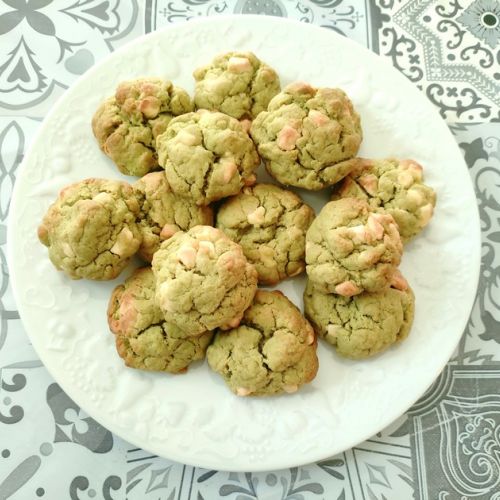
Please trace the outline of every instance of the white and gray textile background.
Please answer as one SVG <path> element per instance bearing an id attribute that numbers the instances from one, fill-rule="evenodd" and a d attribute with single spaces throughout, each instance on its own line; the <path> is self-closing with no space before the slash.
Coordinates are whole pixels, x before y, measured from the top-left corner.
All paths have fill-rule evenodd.
<path id="1" fill-rule="evenodd" d="M 169 500 L 226 498 L 230 500 L 267 499 L 435 500 L 500 500 L 500 1 L 494 0 L 99 0 L 0 0 L 0 499 L 120 499 Z M 194 468 L 156 457 L 123 441 L 99 425 L 66 396 L 45 370 L 24 333 L 12 294 L 6 262 L 6 223 L 9 212 L 9 201 L 18 166 L 27 147 L 48 110 L 69 85 L 99 59 L 140 34 L 203 15 L 217 15 L 232 13 L 254 13 L 285 16 L 331 29 L 353 39 L 392 61 L 432 101 L 449 125 L 465 157 L 476 191 L 481 218 L 483 256 L 478 294 L 468 326 L 458 348 L 442 375 L 413 408 L 382 433 L 346 452 L 316 464 L 293 469 L 254 474 L 218 472 Z"/>

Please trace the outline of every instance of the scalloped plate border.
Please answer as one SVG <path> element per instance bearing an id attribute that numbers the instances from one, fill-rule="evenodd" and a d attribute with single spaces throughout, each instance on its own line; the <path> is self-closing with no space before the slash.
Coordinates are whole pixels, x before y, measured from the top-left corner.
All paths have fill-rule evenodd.
<path id="1" fill-rule="evenodd" d="M 43 122 L 20 168 L 11 203 L 8 230 L 8 257 L 13 289 L 25 329 L 45 366 L 72 399 L 109 430 L 134 444 L 166 458 L 206 468 L 240 471 L 272 470 L 314 462 L 343 451 L 374 435 L 404 413 L 436 378 L 452 354 L 467 323 L 475 295 L 480 265 L 480 228 L 475 196 L 464 160 L 448 128 L 435 109 L 411 83 L 384 60 L 358 44 L 325 29 L 284 19 L 259 16 L 221 16 L 182 23 L 141 37 L 123 47 L 89 70 L 67 91 Z M 115 283 L 72 282 L 53 269 L 35 234 L 38 222 L 62 185 L 90 176 L 121 177 L 99 151 L 91 134 L 89 121 L 93 110 L 121 79 L 156 73 L 192 90 L 191 71 L 217 53 L 234 49 L 251 49 L 280 72 L 284 84 L 300 78 L 319 86 L 341 86 L 347 91 L 361 115 L 365 136 L 360 155 L 413 157 L 425 165 L 426 180 L 439 194 L 435 217 L 424 233 L 407 247 L 401 267 L 416 293 L 417 309 L 413 331 L 404 343 L 369 361 L 355 363 L 341 359 L 325 346 L 319 346 L 320 370 L 312 384 L 293 396 L 258 399 L 234 398 L 219 379 L 202 364 L 191 368 L 187 375 L 175 377 L 126 369 L 114 352 L 113 339 L 107 330 L 104 312 L 108 294 Z M 299 306 L 304 279 L 298 277 L 279 286 Z M 301 193 L 317 210 L 327 198 L 325 194 Z"/>

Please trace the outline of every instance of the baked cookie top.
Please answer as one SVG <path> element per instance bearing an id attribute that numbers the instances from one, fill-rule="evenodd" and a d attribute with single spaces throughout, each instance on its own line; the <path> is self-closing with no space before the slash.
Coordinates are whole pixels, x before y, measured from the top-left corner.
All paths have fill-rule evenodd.
<path id="1" fill-rule="evenodd" d="M 238 120 L 221 113 L 204 110 L 182 115 L 172 120 L 164 133 L 156 139 L 160 165 L 164 166 L 167 179 L 172 189 L 176 194 L 191 198 L 199 205 L 206 205 L 213 201 L 238 193 L 243 186 L 255 183 L 256 177 L 254 173 L 260 162 L 259 156 L 251 139 Z"/>
<path id="2" fill-rule="evenodd" d="M 128 183 L 120 181 L 91 178 L 70 185 L 61 190 L 57 199 L 48 209 L 38 230 L 39 239 L 49 250 L 49 257 L 56 268 L 63 271 L 73 279 L 111 280 L 118 276 L 139 248 L 142 237 L 137 224 L 140 208 L 139 194 Z"/>
<path id="3" fill-rule="evenodd" d="M 172 117 L 193 111 L 193 104 L 187 92 L 168 81 L 155 78 L 142 78 L 135 80 L 122 82 L 118 86 L 114 96 L 107 99 L 99 106 L 92 119 L 92 129 L 102 151 L 112 159 L 122 173 L 129 175 L 142 176 L 154 169 L 158 168 L 158 161 L 155 145 L 155 140 L 166 128 Z"/>
<path id="4" fill-rule="evenodd" d="M 390 287 L 378 292 L 370 293 L 366 292 L 352 297 L 347 297 L 335 294 L 326 294 L 318 290 L 309 279 L 304 294 L 305 315 L 311 322 L 317 334 L 336 347 L 337 352 L 341 355 L 349 358 L 358 359 L 367 358 L 383 351 L 393 344 L 406 338 L 411 328 L 414 315 L 415 299 L 411 287 L 401 290 Z"/>
<path id="5" fill-rule="evenodd" d="M 318 362 L 316 351 L 317 345 L 313 329 L 294 304 L 289 301 L 281 292 L 258 290 L 251 306 L 246 310 L 240 326 L 227 332 L 218 332 L 207 352 L 207 359 L 210 367 L 222 376 L 232 391 L 239 396 L 277 394 L 283 392 L 295 392 L 300 386 L 313 380 L 317 372 Z"/>
<path id="6" fill-rule="evenodd" d="M 397 226 L 392 216 L 386 213 L 375 213 L 371 211 L 367 201 L 354 198 L 344 198 L 326 204 L 311 225 L 306 235 L 306 270 L 309 277 L 321 291 L 348 296 L 355 295 L 364 291 L 374 292 L 387 287 L 392 283 L 397 283 L 395 279 L 403 248 Z"/>
<path id="7" fill-rule="evenodd" d="M 142 195 L 141 212 L 139 226 L 143 238 L 138 253 L 146 261 L 151 262 L 153 255 L 158 249 L 162 241 L 170 237 L 179 230 L 185 231 L 197 225 L 213 225 L 213 210 L 207 206 L 198 206 L 191 199 L 177 195 L 171 190 L 164 171 L 148 173 L 133 185 Z"/>
<path id="8" fill-rule="evenodd" d="M 341 89 L 331 88 L 314 88 L 304 82 L 297 82 L 289 85 L 271 100 L 267 110 L 259 114 L 251 125 L 251 134 L 270 174 L 281 183 L 311 190 L 318 190 L 337 182 L 349 172 L 341 162 L 355 156 L 359 148 L 362 138 L 360 119 L 347 95 Z"/>
<path id="9" fill-rule="evenodd" d="M 156 300 L 167 321 L 175 324 L 189 335 L 196 335 L 207 330 L 212 330 L 218 327 L 229 328 L 237 326 L 243 315 L 244 310 L 250 305 L 257 288 L 257 271 L 246 259 L 240 246 L 232 241 L 221 230 L 208 226 L 197 226 L 184 233 L 178 232 L 161 244 L 160 248 L 154 255 L 152 265 L 157 281 Z"/>
<path id="10" fill-rule="evenodd" d="M 280 90 L 280 82 L 277 73 L 270 67 L 261 61 L 252 52 L 230 52 L 216 56 L 211 63 L 195 70 L 193 74 L 196 81 L 194 101 L 196 107 L 216 111 L 222 112 L 237 119 L 253 119 L 262 111 L 266 110 L 269 102 Z"/>
<path id="11" fill-rule="evenodd" d="M 206 332 L 198 336 L 185 337 L 182 332 L 175 325 L 165 322 L 162 312 L 155 302 L 155 277 L 150 267 L 138 268 L 123 284 L 117 286 L 113 291 L 109 302 L 107 315 L 110 329 L 115 336 L 117 352 L 124 360 L 127 366 L 140 369 L 171 372 L 176 373 L 185 371 L 190 363 L 203 358 L 207 347 L 212 337 L 212 332 Z"/>
<path id="12" fill-rule="evenodd" d="M 230 198 L 219 208 L 216 218 L 216 226 L 222 230 L 234 241 L 240 244 L 246 257 L 255 267 L 259 276 L 259 283 L 268 285 L 275 284 L 288 277 L 300 274 L 305 268 L 305 234 L 314 217 L 314 211 L 296 194 L 271 184 L 257 184 L 252 187 L 247 187 L 239 194 Z"/>
<path id="13" fill-rule="evenodd" d="M 432 188 L 423 183 L 423 170 L 420 164 L 412 160 L 385 159 L 376 160 L 356 158 L 348 161 L 352 166 L 351 173 L 334 189 L 332 200 L 347 197 L 354 197 L 367 200 L 373 210 L 381 209 L 393 216 L 397 224 L 403 241 L 407 241 L 418 234 L 430 222 L 436 202 L 436 193 Z"/>

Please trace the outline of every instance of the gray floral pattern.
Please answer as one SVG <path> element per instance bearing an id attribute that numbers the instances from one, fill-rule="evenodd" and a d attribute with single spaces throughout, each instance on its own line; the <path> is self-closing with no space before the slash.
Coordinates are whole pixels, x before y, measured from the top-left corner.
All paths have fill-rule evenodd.
<path id="1" fill-rule="evenodd" d="M 455 1 L 419 0 L 400 2 L 391 1 L 378 1 L 380 11 L 376 14 L 380 20 L 373 49 L 383 55 L 390 58 L 393 64 L 424 91 L 433 104 L 437 106 L 443 118 L 450 122 L 469 123 L 500 120 L 500 78 L 498 54 L 495 50 L 500 29 L 498 25 L 499 0 Z"/>
<path id="2" fill-rule="evenodd" d="M 0 0 L 0 495 L 0 499 L 125 499 L 268 499 L 399 500 L 407 498 L 449 500 L 468 498 L 499 500 L 499 437 L 500 321 L 500 124 L 498 120 L 498 26 L 487 14 L 497 14 L 499 1 L 489 0 L 439 2 L 430 0 L 381 0 L 363 3 L 346 0 L 145 0 Z M 83 412 L 51 378 L 35 354 L 23 330 L 11 290 L 6 261 L 6 221 L 17 168 L 48 107 L 65 87 L 106 53 L 139 33 L 203 15 L 217 15 L 231 12 L 286 16 L 332 29 L 370 46 L 387 57 L 411 80 L 421 87 L 449 123 L 467 162 L 476 191 L 482 227 L 483 259 L 476 301 L 462 340 L 447 368 L 417 404 L 390 427 L 356 447 L 328 460 L 298 468 L 262 473 L 232 473 L 199 469 L 162 459 L 120 440 Z"/>

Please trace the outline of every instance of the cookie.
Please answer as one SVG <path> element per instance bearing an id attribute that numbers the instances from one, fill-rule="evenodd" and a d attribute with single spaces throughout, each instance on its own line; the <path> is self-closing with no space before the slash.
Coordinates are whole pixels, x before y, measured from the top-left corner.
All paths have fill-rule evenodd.
<path id="1" fill-rule="evenodd" d="M 335 294 L 326 294 L 316 289 L 313 283 L 309 279 L 304 294 L 305 316 L 310 320 L 317 334 L 334 346 L 340 355 L 354 359 L 362 359 L 372 356 L 385 350 L 392 345 L 407 337 L 412 325 L 414 314 L 415 301 L 414 294 L 409 286 L 404 291 L 390 287 L 378 292 L 370 293 L 366 292 L 352 297 L 347 297 Z"/>
<path id="2" fill-rule="evenodd" d="M 347 296 L 355 295 L 364 291 L 375 292 L 396 283 L 397 269 L 401 258 L 403 247 L 396 223 L 391 215 L 384 213 L 375 213 L 371 211 L 367 201 L 354 198 L 344 198 L 326 204 L 310 227 L 306 235 L 306 270 L 310 280 L 314 282 L 318 289 L 326 293 L 335 293 Z"/>
<path id="3" fill-rule="evenodd" d="M 155 148 L 155 140 L 166 128 L 173 116 L 177 116 L 193 110 L 193 104 L 187 92 L 180 88 L 174 86 L 171 82 L 155 78 L 144 78 L 140 79 L 122 82 L 117 88 L 114 96 L 106 100 L 99 106 L 92 119 L 92 129 L 102 151 L 111 158 L 121 172 L 127 175 L 142 176 L 151 171 L 158 168 L 158 160 Z"/>
<path id="4" fill-rule="evenodd" d="M 212 338 L 212 332 L 206 332 L 198 336 L 185 337 L 175 325 L 165 322 L 161 311 L 155 302 L 155 277 L 150 267 L 144 267 L 136 270 L 125 282 L 114 289 L 110 299 L 107 313 L 109 328 L 115 336 L 116 348 L 119 355 L 129 367 L 146 370 L 163 371 L 173 373 L 185 372 L 191 362 L 204 358 L 206 349 Z"/>
<path id="5" fill-rule="evenodd" d="M 156 299 L 167 321 L 175 324 L 188 335 L 199 334 L 207 330 L 212 330 L 218 327 L 229 328 L 237 326 L 246 308 L 250 305 L 257 287 L 257 273 L 254 267 L 248 263 L 240 246 L 232 241 L 220 230 L 209 226 L 197 226 L 184 233 L 178 232 L 161 244 L 160 248 L 154 255 L 152 265 L 157 280 Z"/>
<path id="6" fill-rule="evenodd" d="M 210 207 L 198 206 L 191 200 L 173 193 L 163 171 L 150 173 L 140 179 L 134 184 L 135 188 L 143 194 L 139 227 L 142 234 L 142 243 L 138 252 L 145 261 L 151 262 L 153 255 L 158 249 L 162 241 L 167 239 L 179 230 L 185 231 L 197 225 L 213 225 L 213 212 Z"/>
<path id="7" fill-rule="evenodd" d="M 333 200 L 346 197 L 354 197 L 367 200 L 373 210 L 381 209 L 393 216 L 398 226 L 401 237 L 406 242 L 418 234 L 430 222 L 436 202 L 436 194 L 432 188 L 423 183 L 423 169 L 418 163 L 412 160 L 385 159 L 377 160 L 357 158 L 348 161 L 353 166 L 350 174 L 335 188 L 332 196 Z"/>
<path id="8" fill-rule="evenodd" d="M 305 268 L 305 234 L 314 218 L 314 211 L 296 194 L 271 184 L 258 184 L 253 187 L 247 187 L 239 194 L 229 199 L 219 208 L 216 219 L 216 226 L 222 230 L 234 241 L 240 244 L 247 258 L 255 267 L 259 276 L 259 283 L 269 285 L 275 284 L 288 277 L 300 274 Z"/>
<path id="9" fill-rule="evenodd" d="M 256 395 L 270 395 L 285 392 L 291 393 L 297 391 L 300 386 L 313 380 L 318 370 L 318 360 L 316 352 L 317 344 L 313 329 L 294 304 L 289 301 L 280 291 L 271 292 L 259 290 L 256 294 L 252 305 L 246 310 L 240 326 L 229 331 L 216 333 L 213 343 L 207 350 L 207 359 L 210 367 L 222 376 L 232 391 L 239 396 Z"/>
<path id="10" fill-rule="evenodd" d="M 199 108 L 222 112 L 237 119 L 253 119 L 262 111 L 266 110 L 269 102 L 280 90 L 280 82 L 277 73 L 270 67 L 261 61 L 252 52 L 230 52 L 217 56 L 210 64 L 195 70 L 193 74 L 196 81 L 194 98 L 195 106 Z"/>
<path id="11" fill-rule="evenodd" d="M 49 208 L 38 230 L 38 238 L 49 250 L 49 257 L 55 267 L 74 279 L 110 280 L 116 278 L 127 265 L 140 246 L 142 237 L 137 222 L 140 210 L 138 194 L 128 183 L 119 181 L 91 178 L 69 185 L 61 191 L 57 199 Z"/>
<path id="12" fill-rule="evenodd" d="M 238 193 L 243 186 L 255 183 L 256 177 L 254 173 L 260 162 L 258 154 L 252 141 L 238 120 L 221 113 L 202 110 L 184 115 L 172 120 L 164 133 L 157 138 L 157 146 L 160 165 L 164 166 L 167 179 L 172 189 L 176 194 L 191 198 L 199 205 L 206 205 L 212 202 Z"/>
<path id="13" fill-rule="evenodd" d="M 347 95 L 341 89 L 329 88 L 314 88 L 305 83 L 297 82 L 289 85 L 269 103 L 268 110 L 259 114 L 251 125 L 251 135 L 258 147 L 258 152 L 263 159 L 270 175 L 283 184 L 314 190 L 318 190 L 336 183 L 350 172 L 342 162 L 355 156 L 359 148 L 362 138 L 360 119 Z"/>

